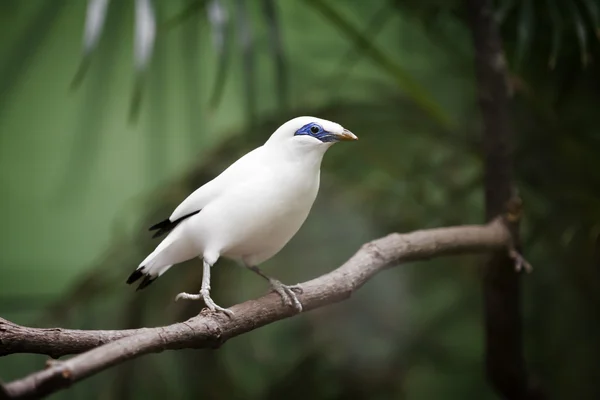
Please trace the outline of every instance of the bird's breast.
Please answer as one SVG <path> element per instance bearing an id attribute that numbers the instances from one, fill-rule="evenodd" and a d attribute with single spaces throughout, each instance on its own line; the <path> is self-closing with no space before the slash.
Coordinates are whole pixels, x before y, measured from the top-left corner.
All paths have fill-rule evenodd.
<path id="1" fill-rule="evenodd" d="M 254 263 L 262 262 L 276 253 L 294 236 L 308 216 L 317 194 L 319 186 L 319 171 L 303 171 L 294 174 L 293 171 L 270 171 L 230 190 L 205 208 L 199 215 L 202 226 L 199 235 L 208 247 L 214 248 L 225 256 L 249 259 Z"/>

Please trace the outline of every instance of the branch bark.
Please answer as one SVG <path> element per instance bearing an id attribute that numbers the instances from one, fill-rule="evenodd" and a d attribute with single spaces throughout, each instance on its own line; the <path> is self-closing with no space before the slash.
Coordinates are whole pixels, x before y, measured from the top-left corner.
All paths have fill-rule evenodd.
<path id="1" fill-rule="evenodd" d="M 224 315 L 203 312 L 199 315 L 183 322 L 164 327 L 117 331 L 86 331 L 57 328 L 45 329 L 25 327 L 0 319 L 0 356 L 15 353 L 38 353 L 57 357 L 69 354 L 85 352 L 68 360 L 51 362 L 46 369 L 4 385 L 4 392 L 12 399 L 38 398 L 50 394 L 110 367 L 145 354 L 185 348 L 217 348 L 229 339 L 268 324 L 294 315 L 296 311 L 282 305 L 278 295 L 271 293 L 256 300 L 251 300 L 232 307 L 235 315 L 231 320 Z M 423 230 L 405 234 L 394 233 L 363 245 L 355 255 L 334 271 L 302 284 L 304 292 L 299 297 L 306 311 L 341 301 L 347 298 L 380 271 L 403 262 L 416 261 L 444 255 L 496 251 L 506 251 L 512 240 L 504 219 L 497 218 L 487 224 Z"/>
<path id="2" fill-rule="evenodd" d="M 513 242 L 511 251 L 517 256 L 520 250 L 519 223 L 521 208 L 521 201 L 517 194 L 513 169 L 513 136 L 509 108 L 509 88 L 506 62 L 499 33 L 493 15 L 492 1 L 488 0 L 466 0 L 469 16 L 469 22 L 473 39 L 479 104 L 482 114 L 483 132 L 484 182 L 485 191 L 486 219 L 490 220 L 495 216 L 507 212 Z M 523 349 L 520 303 L 521 299 L 519 274 L 514 273 L 515 262 L 506 251 L 495 251 L 485 266 L 483 283 L 484 305 L 486 369 L 489 381 L 498 392 L 507 399 L 544 399 L 541 389 L 532 383 L 527 372 Z"/>

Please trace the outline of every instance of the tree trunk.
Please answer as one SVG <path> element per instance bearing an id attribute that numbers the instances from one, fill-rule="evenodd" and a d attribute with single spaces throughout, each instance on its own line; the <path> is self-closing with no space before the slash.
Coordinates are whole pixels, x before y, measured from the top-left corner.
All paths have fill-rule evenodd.
<path id="1" fill-rule="evenodd" d="M 514 182 L 512 147 L 512 131 L 509 114 L 509 89 L 506 63 L 498 30 L 493 17 L 491 0 L 466 0 L 469 22 L 473 38 L 475 63 L 478 92 L 478 102 L 482 113 L 484 176 L 486 219 L 490 220 L 499 215 L 506 215 L 505 219 L 513 232 L 515 250 L 519 251 L 518 215 L 512 214 L 510 208 L 521 209 Z M 532 385 L 528 376 L 523 353 L 522 330 L 520 307 L 520 275 L 515 272 L 515 262 L 504 249 L 494 252 L 485 266 L 483 282 L 485 337 L 485 362 L 487 375 L 491 385 L 506 399 L 540 399 L 544 397 L 539 387 Z"/>

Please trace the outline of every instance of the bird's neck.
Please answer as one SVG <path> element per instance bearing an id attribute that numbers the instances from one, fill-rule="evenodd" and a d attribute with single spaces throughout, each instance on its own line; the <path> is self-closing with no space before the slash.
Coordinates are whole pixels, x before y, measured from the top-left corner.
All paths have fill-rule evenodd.
<path id="1" fill-rule="evenodd" d="M 277 152 L 278 156 L 284 160 L 289 162 L 301 164 L 305 168 L 313 168 L 317 170 L 319 169 L 324 155 L 329 146 L 308 146 L 295 144 L 289 145 L 284 145 L 279 148 Z"/>

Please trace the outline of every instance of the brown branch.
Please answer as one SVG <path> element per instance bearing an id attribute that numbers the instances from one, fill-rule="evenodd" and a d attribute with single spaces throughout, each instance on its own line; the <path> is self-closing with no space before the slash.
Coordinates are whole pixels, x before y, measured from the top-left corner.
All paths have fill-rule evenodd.
<path id="1" fill-rule="evenodd" d="M 53 362 L 44 370 L 4 385 L 4 389 L 11 399 L 32 398 L 47 395 L 112 366 L 145 354 L 177 349 L 218 347 L 228 339 L 295 314 L 294 310 L 283 306 L 278 296 L 274 293 L 231 307 L 235 314 L 232 320 L 221 314 L 203 313 L 184 322 L 162 327 L 120 331 L 85 331 L 61 329 L 44 329 L 23 327 L 0 319 L 0 341 L 2 354 L 29 352 L 46 354 L 56 357 L 72 353 L 85 352 L 68 360 Z M 344 300 L 380 271 L 403 262 L 421 260 L 444 255 L 502 250 L 506 252 L 511 242 L 510 233 L 502 219 L 496 219 L 487 225 L 464 226 L 417 231 L 406 234 L 394 233 L 363 245 L 359 251 L 342 266 L 327 274 L 302 284 L 304 292 L 299 297 L 306 311 Z"/>
<path id="2" fill-rule="evenodd" d="M 36 328 L 24 327 L 0 318 L 0 357 L 16 353 L 30 353 L 47 355 L 53 358 L 57 358 L 64 355 L 80 353 L 109 342 L 135 334 L 144 333 L 148 328 L 125 330 L 104 330 L 100 331 L 90 330 L 75 330 L 59 328 Z"/>
<path id="3" fill-rule="evenodd" d="M 519 275 L 510 271 L 515 265 L 527 267 L 520 255 L 519 220 L 521 209 L 521 201 L 517 194 L 513 169 L 513 136 L 509 108 L 510 90 L 506 63 L 499 32 L 494 19 L 492 0 L 466 0 L 470 27 L 473 39 L 479 104 L 482 115 L 485 201 L 486 209 L 486 219 L 490 220 L 495 216 L 506 213 L 513 242 L 509 253 L 502 251 L 494 251 L 485 267 L 483 279 L 486 371 L 490 384 L 506 399 L 541 399 L 545 397 L 540 388 L 532 384 L 526 366 L 523 348 L 521 312 L 520 306 L 521 296 Z"/>

